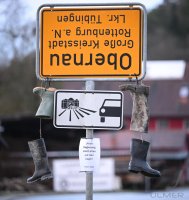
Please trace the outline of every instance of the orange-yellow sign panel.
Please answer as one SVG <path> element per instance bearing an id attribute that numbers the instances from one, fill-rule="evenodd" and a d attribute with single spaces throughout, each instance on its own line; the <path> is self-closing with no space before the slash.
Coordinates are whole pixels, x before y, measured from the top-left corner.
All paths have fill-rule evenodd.
<path id="1" fill-rule="evenodd" d="M 39 66 L 41 78 L 124 78 L 140 76 L 142 72 L 142 19 L 143 11 L 139 8 L 134 8 L 125 7 L 121 8 L 50 8 L 43 8 L 40 13 L 40 62 Z"/>

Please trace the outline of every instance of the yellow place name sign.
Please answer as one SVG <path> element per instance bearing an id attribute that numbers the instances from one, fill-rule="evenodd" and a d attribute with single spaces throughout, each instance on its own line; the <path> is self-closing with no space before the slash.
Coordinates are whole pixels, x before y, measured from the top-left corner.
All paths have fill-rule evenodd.
<path id="1" fill-rule="evenodd" d="M 85 78 L 117 78 L 115 79 L 126 78 L 141 77 L 142 73 L 143 25 L 143 17 L 144 11 L 139 7 L 121 6 L 113 7 L 97 7 L 82 6 L 80 7 L 42 7 L 39 12 L 39 22 L 40 26 L 39 31 L 39 74 L 40 78 L 64 79 Z"/>

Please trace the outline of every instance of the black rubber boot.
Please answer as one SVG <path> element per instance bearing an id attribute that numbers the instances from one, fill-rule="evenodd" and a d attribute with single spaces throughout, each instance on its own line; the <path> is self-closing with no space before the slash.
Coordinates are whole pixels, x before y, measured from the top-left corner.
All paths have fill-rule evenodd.
<path id="1" fill-rule="evenodd" d="M 146 176 L 151 177 L 160 177 L 161 175 L 159 171 L 151 168 L 147 162 L 146 160 L 150 142 L 140 140 L 138 139 L 132 139 L 131 146 L 131 159 L 129 163 L 128 170 L 131 172 L 137 173 L 139 172 Z"/>
<path id="2" fill-rule="evenodd" d="M 36 140 L 30 141 L 28 143 L 30 150 L 30 151 L 32 155 L 35 167 L 35 170 L 33 176 L 27 179 L 27 183 L 32 183 L 36 181 L 41 180 L 49 179 L 53 177 L 49 167 L 48 161 L 45 144 L 43 138 L 41 138 Z"/>
<path id="3" fill-rule="evenodd" d="M 127 90 L 130 92 L 133 102 L 132 114 L 131 121 L 130 130 L 140 132 L 147 133 L 148 131 L 149 112 L 148 107 L 148 103 L 149 87 L 144 85 L 137 85 L 131 84 L 128 84 L 120 86 L 121 90 Z"/>

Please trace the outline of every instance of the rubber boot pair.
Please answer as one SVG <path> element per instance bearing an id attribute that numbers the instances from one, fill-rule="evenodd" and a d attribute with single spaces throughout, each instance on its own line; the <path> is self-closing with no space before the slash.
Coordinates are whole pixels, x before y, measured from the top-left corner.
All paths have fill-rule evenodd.
<path id="1" fill-rule="evenodd" d="M 124 85 L 120 86 L 121 90 L 126 90 L 130 92 L 133 102 L 132 114 L 131 121 L 130 130 L 143 133 L 147 133 L 148 131 L 149 111 L 148 107 L 148 103 L 149 87 L 144 85 L 140 85 L 126 84 L 128 85 Z M 161 175 L 159 171 L 151 168 L 146 159 L 150 143 L 149 142 L 137 139 L 132 139 L 131 144 L 131 161 L 130 159 L 128 170 L 131 172 L 137 173 L 139 172 L 146 176 L 151 177 L 160 177 Z"/>
<path id="2" fill-rule="evenodd" d="M 49 179 L 53 177 L 51 171 L 49 167 L 48 160 L 45 143 L 43 138 L 41 138 L 36 140 L 30 141 L 28 142 L 29 148 L 32 155 L 35 167 L 35 170 L 33 176 L 27 179 L 27 183 L 32 183 L 41 180 Z M 33 93 L 39 95 L 41 99 L 41 102 L 35 116 L 40 118 L 44 118 L 49 119 L 53 118 L 54 97 L 55 88 L 48 88 L 48 89 L 41 87 L 36 87 L 33 89 Z"/>
<path id="3" fill-rule="evenodd" d="M 49 167 L 47 154 L 46 152 L 46 148 L 45 143 L 43 138 L 41 138 L 36 140 L 30 141 L 28 142 L 29 148 L 32 155 L 33 161 L 34 161 L 35 169 L 33 176 L 27 179 L 27 183 L 32 183 L 37 181 L 40 180 L 42 181 L 43 180 L 49 179 L 53 177 L 51 171 Z"/>

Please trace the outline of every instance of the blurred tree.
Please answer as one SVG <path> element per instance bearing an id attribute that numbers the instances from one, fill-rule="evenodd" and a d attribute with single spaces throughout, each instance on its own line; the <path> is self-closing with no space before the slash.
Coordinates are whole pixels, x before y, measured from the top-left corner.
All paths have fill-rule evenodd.
<path id="1" fill-rule="evenodd" d="M 35 30 L 35 26 L 34 22 L 29 24 L 28 23 L 28 22 L 24 20 L 24 12 L 25 10 L 20 0 L 0 0 L 0 44 L 2 48 L 1 47 L 0 56 L 1 62 L 0 64 L 1 66 L 8 63 L 11 59 L 20 58 L 27 54 L 32 50 L 34 49 L 34 44 Z"/>
<path id="2" fill-rule="evenodd" d="M 179 1 L 170 2 L 166 4 L 162 5 L 158 8 L 151 11 L 148 15 L 148 59 L 151 60 L 174 59 L 172 60 L 179 59 L 188 60 L 189 50 L 189 11 L 188 13 L 189 7 L 189 0 L 177 0 Z"/>
<path id="3" fill-rule="evenodd" d="M 1 116 L 22 115 L 32 115 L 37 108 L 37 104 L 39 103 L 39 98 L 35 98 L 37 97 L 32 93 L 33 88 L 37 85 L 37 80 L 35 74 L 35 58 L 34 54 L 31 54 L 26 57 L 22 60 L 18 60 L 16 59 L 12 60 L 11 65 L 10 67 L 4 68 L 0 68 L 1 79 L 0 80 L 0 114 Z"/>
<path id="4" fill-rule="evenodd" d="M 181 0 L 179 4 L 177 4 L 177 8 L 175 5 L 172 9 L 174 10 L 174 9 L 176 10 L 175 17 L 175 18 L 177 22 L 177 26 L 175 28 L 174 25 L 174 20 L 171 28 L 171 32 L 172 31 L 181 38 L 185 37 L 184 38 L 184 40 L 187 36 L 188 38 L 189 28 L 189 1 L 187 0 Z"/>

